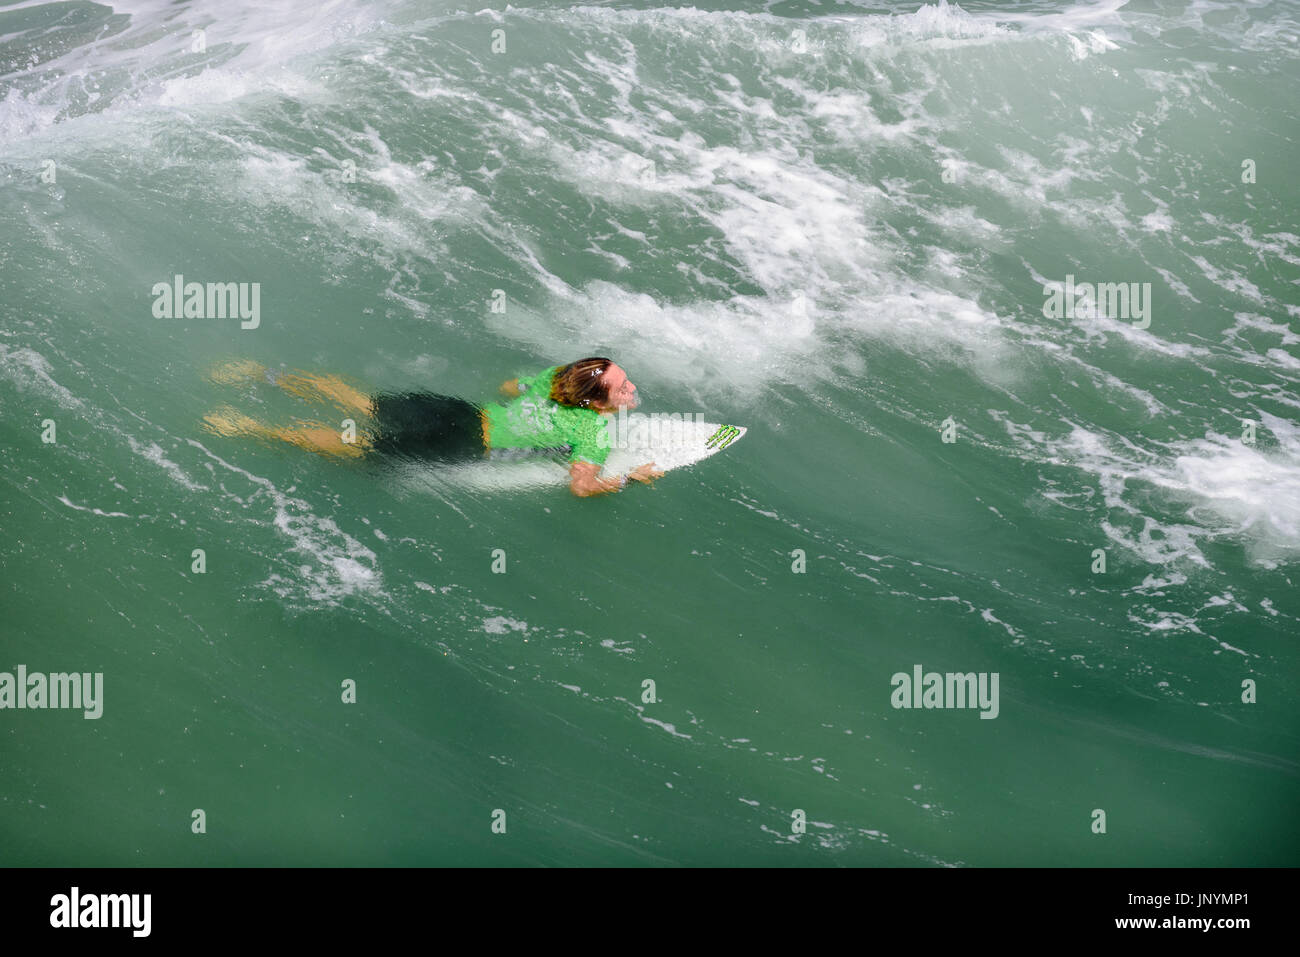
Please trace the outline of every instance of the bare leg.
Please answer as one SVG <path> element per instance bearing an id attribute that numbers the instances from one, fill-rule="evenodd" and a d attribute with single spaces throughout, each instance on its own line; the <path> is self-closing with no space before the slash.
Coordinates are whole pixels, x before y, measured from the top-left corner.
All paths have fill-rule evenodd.
<path id="1" fill-rule="evenodd" d="M 275 380 L 275 384 L 300 398 L 310 401 L 331 401 L 340 409 L 368 416 L 372 414 L 372 398 L 345 381 L 342 377 L 335 375 L 316 375 L 305 373 L 292 373 L 280 376 Z"/>
<path id="2" fill-rule="evenodd" d="M 304 422 L 294 426 L 268 426 L 229 407 L 222 407 L 203 417 L 208 431 L 224 436 L 246 435 L 264 439 L 274 439 L 284 441 L 304 449 L 325 455 L 353 458 L 363 456 L 370 448 L 370 444 L 364 435 L 360 435 L 352 442 L 345 441 L 341 431 L 321 423 Z"/>
<path id="3" fill-rule="evenodd" d="M 210 381 L 225 385 L 235 385 L 247 382 L 263 381 L 276 385 L 292 395 L 309 402 L 331 402 L 344 411 L 368 416 L 372 414 L 372 398 L 339 375 L 320 375 L 302 372 L 284 373 L 272 370 L 253 360 L 234 360 L 216 366 L 206 374 Z"/>

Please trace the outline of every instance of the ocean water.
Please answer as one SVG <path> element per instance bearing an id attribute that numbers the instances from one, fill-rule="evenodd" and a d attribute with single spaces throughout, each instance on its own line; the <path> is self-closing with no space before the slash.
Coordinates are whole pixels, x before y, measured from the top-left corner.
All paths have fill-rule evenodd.
<path id="1" fill-rule="evenodd" d="M 0 709 L 0 861 L 9 865 L 304 865 L 1295 866 L 1300 778 L 1300 245 L 1299 3 L 1192 0 L 931 3 L 475 4 L 413 0 L 15 2 L 0 7 L 0 671 L 103 673 L 102 712 Z M 486 401 L 504 379 L 590 354 L 613 356 L 639 387 L 645 411 L 682 412 L 749 427 L 745 440 L 697 466 L 598 500 L 512 480 L 508 462 L 470 469 L 348 461 L 204 429 L 203 416 L 226 405 L 270 424 L 338 417 L 263 384 L 218 384 L 207 372 L 230 359 L 346 376 L 375 390 L 425 389 Z M 175 278 L 259 285 L 258 318 L 158 318 L 153 289 Z M 896 708 L 895 676 L 929 672 L 998 676 L 994 708 Z M 1051 309 L 1052 284 L 1136 283 L 1102 309 Z"/>

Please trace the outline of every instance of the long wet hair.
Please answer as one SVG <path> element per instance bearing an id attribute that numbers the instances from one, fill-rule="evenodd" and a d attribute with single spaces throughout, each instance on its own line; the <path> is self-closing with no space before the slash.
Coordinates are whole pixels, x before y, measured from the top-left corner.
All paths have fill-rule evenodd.
<path id="1" fill-rule="evenodd" d="M 608 385 L 604 382 L 604 373 L 613 364 L 611 359 L 603 357 L 588 357 L 560 367 L 554 376 L 549 398 L 562 405 L 588 408 L 593 401 L 606 402 L 609 397 Z"/>

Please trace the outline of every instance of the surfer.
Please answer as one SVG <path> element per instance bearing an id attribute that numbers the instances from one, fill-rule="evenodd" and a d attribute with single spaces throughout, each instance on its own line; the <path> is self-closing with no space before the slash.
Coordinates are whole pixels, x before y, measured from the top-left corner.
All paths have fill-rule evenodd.
<path id="1" fill-rule="evenodd" d="M 606 422 L 601 414 L 639 405 L 636 388 L 621 368 L 606 357 L 590 357 L 504 382 L 500 390 L 507 401 L 481 406 L 460 398 L 421 392 L 367 394 L 336 375 L 276 372 L 252 361 L 234 361 L 211 372 L 209 378 L 225 384 L 263 379 L 304 400 L 331 403 L 346 413 L 362 416 L 367 425 L 351 434 L 315 421 L 280 427 L 268 426 L 227 407 L 204 416 L 208 430 L 224 436 L 245 435 L 281 440 L 321 454 L 355 457 L 378 453 L 447 461 L 466 461 L 508 449 L 558 453 L 567 458 L 573 494 L 584 497 L 618 491 L 630 480 L 648 483 L 665 474 L 649 462 L 617 478 L 599 476 L 611 446 Z"/>

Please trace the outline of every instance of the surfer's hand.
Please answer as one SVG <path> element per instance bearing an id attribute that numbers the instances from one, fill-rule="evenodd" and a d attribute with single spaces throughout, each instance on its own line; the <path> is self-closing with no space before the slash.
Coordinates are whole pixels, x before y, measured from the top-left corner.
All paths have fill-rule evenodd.
<path id="1" fill-rule="evenodd" d="M 655 469 L 653 463 L 640 466 L 621 478 L 601 478 L 599 474 L 601 470 L 600 466 L 588 462 L 576 461 L 571 464 L 570 469 L 571 479 L 570 490 L 579 497 L 585 497 L 620 491 L 625 486 L 628 480 L 642 481 L 648 484 L 656 478 L 661 477 L 664 473 Z"/>
<path id="2" fill-rule="evenodd" d="M 650 463 L 639 466 L 628 473 L 626 477 L 630 480 L 643 482 L 649 484 L 655 479 L 662 477 L 666 473 L 655 469 L 655 463 Z"/>
<path id="3" fill-rule="evenodd" d="M 585 497 L 619 491 L 625 484 L 625 479 L 617 478 L 600 478 L 601 467 L 595 464 L 576 460 L 570 467 L 571 482 L 570 489 L 578 497 Z"/>

